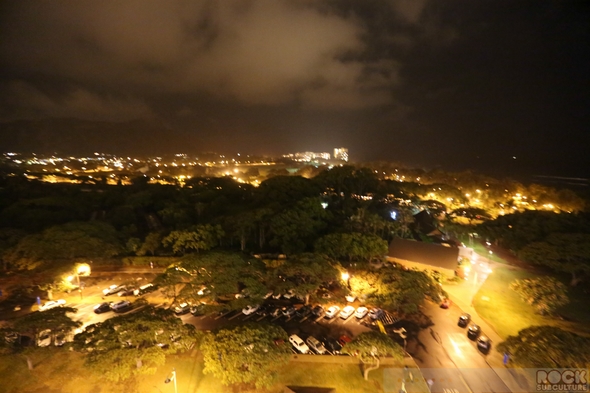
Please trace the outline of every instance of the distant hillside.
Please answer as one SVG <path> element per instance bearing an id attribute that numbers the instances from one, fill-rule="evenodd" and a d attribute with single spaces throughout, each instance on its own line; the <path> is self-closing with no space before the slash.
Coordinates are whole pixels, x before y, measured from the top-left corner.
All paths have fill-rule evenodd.
<path id="1" fill-rule="evenodd" d="M 148 121 L 140 120 L 118 123 L 72 119 L 48 119 L 36 121 L 22 120 L 4 123 L 0 123 L 0 151 L 34 152 L 39 153 L 86 154 L 98 151 L 116 154 L 161 154 L 169 152 L 185 151 L 191 144 L 186 141 L 186 135 L 169 129 L 157 121 Z"/>

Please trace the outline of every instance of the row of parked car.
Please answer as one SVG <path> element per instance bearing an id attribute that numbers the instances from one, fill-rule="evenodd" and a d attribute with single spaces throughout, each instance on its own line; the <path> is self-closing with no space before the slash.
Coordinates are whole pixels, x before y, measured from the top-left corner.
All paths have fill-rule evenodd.
<path id="1" fill-rule="evenodd" d="M 309 336 L 305 341 L 299 336 L 295 334 L 289 336 L 289 341 L 295 350 L 297 352 L 303 354 L 313 354 L 324 355 L 328 354 L 337 355 L 339 354 L 343 346 L 352 341 L 350 337 L 343 335 L 337 340 L 332 338 L 324 338 L 318 339 L 313 336 Z"/>
<path id="2" fill-rule="evenodd" d="M 480 351 L 486 354 L 490 352 L 491 346 L 491 341 L 488 336 L 483 335 L 480 326 L 471 322 L 471 316 L 467 313 L 463 313 L 459 318 L 458 322 L 458 326 L 464 328 L 468 326 L 467 333 L 467 337 L 472 340 L 475 341 L 477 346 Z"/>
<path id="3" fill-rule="evenodd" d="M 383 310 L 376 308 L 369 309 L 363 306 L 356 308 L 350 305 L 341 309 L 339 306 L 334 305 L 326 309 L 321 305 L 317 305 L 313 307 L 310 305 L 304 305 L 298 309 L 293 306 L 285 306 L 283 307 L 266 304 L 264 305 L 249 305 L 242 310 L 243 315 L 250 315 L 255 313 L 259 315 L 269 315 L 272 317 L 278 317 L 282 315 L 288 317 L 294 316 L 303 318 L 309 316 L 317 317 L 318 318 L 323 316 L 327 319 L 331 319 L 338 316 L 342 319 L 347 319 L 354 315 L 358 320 L 362 319 L 368 315 L 372 320 L 377 320 L 384 314 Z"/>
<path id="4" fill-rule="evenodd" d="M 137 288 L 135 287 L 123 285 L 117 285 L 115 284 L 110 286 L 102 291 L 104 296 L 108 296 L 116 294 L 121 297 L 122 296 L 140 296 L 145 294 L 156 290 L 157 286 L 151 283 L 142 286 Z"/>

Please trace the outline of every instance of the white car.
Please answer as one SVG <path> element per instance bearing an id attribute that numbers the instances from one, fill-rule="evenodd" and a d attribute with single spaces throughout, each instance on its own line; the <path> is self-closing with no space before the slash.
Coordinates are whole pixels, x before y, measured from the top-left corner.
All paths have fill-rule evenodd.
<path id="1" fill-rule="evenodd" d="M 355 312 L 355 308 L 352 306 L 347 306 L 343 308 L 339 315 L 341 319 L 347 319 Z"/>
<path id="2" fill-rule="evenodd" d="M 51 345 L 52 338 L 51 331 L 50 329 L 45 329 L 39 333 L 37 340 L 37 346 L 42 347 L 46 347 L 50 345 Z"/>
<path id="3" fill-rule="evenodd" d="M 58 299 L 60 300 L 55 300 L 49 301 L 45 303 L 39 307 L 39 311 L 45 311 L 54 308 L 63 306 L 66 302 L 64 299 Z"/>
<path id="4" fill-rule="evenodd" d="M 108 296 L 108 295 L 112 295 L 124 289 L 125 287 L 114 284 L 110 286 L 110 287 L 103 290 L 103 295 Z"/>
<path id="5" fill-rule="evenodd" d="M 332 306 L 326 311 L 325 316 L 325 318 L 330 319 L 334 318 L 338 313 L 340 310 L 341 309 L 337 306 Z"/>
<path id="6" fill-rule="evenodd" d="M 308 337 L 306 341 L 308 346 L 318 354 L 321 355 L 328 353 L 324 345 L 318 340 L 315 337 L 312 336 Z"/>
<path id="7" fill-rule="evenodd" d="M 309 348 L 307 344 L 297 335 L 294 334 L 289 337 L 289 341 L 297 351 L 303 354 L 305 354 L 309 352 Z"/>
<path id="8" fill-rule="evenodd" d="M 355 316 L 357 319 L 361 319 L 365 317 L 368 313 L 368 308 L 366 307 L 358 307 L 355 312 Z"/>
<path id="9" fill-rule="evenodd" d="M 248 315 L 252 314 L 258 310 L 260 306 L 258 305 L 253 305 L 255 306 L 248 305 L 247 307 L 242 310 L 242 313 L 246 315 Z"/>

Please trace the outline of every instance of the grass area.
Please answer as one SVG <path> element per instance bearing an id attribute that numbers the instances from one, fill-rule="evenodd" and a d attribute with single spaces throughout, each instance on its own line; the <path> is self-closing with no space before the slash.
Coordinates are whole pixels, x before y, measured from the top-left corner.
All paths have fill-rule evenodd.
<path id="1" fill-rule="evenodd" d="M 590 310 L 587 306 L 587 297 L 580 288 L 569 292 L 571 303 L 558 312 L 564 315 L 568 314 L 572 316 L 569 321 L 560 319 L 554 316 L 544 316 L 537 314 L 533 308 L 527 304 L 513 291 L 509 287 L 510 283 L 517 279 L 530 278 L 538 275 L 523 270 L 498 267 L 488 278 L 474 298 L 474 306 L 479 316 L 486 320 L 502 338 L 518 334 L 518 331 L 531 326 L 542 325 L 550 325 L 584 334 L 590 334 L 590 328 L 587 323 L 590 319 Z"/>
<path id="2" fill-rule="evenodd" d="M 33 371 L 28 369 L 25 355 L 0 355 L 0 375 L 9 376 L 1 379 L 0 393 L 113 393 L 117 392 L 134 393 L 144 392 L 165 393 L 174 393 L 173 382 L 166 384 L 165 379 L 171 376 L 171 370 L 176 369 L 178 393 L 283 393 L 286 386 L 311 386 L 335 389 L 335 393 L 383 393 L 398 392 L 403 378 L 403 367 L 384 366 L 369 373 L 369 381 L 364 381 L 359 365 L 355 363 L 313 363 L 294 361 L 290 363 L 278 373 L 278 384 L 266 390 L 258 390 L 253 387 L 241 386 L 225 387 L 212 375 L 202 375 L 203 360 L 196 351 L 180 356 L 170 356 L 166 364 L 160 367 L 151 375 L 144 375 L 125 383 L 111 383 L 85 369 L 83 354 L 58 348 L 50 347 L 33 349 L 28 354 L 34 365 Z M 414 374 L 415 382 L 406 386 L 406 390 L 410 393 L 428 392 L 427 386 L 416 370 Z"/>

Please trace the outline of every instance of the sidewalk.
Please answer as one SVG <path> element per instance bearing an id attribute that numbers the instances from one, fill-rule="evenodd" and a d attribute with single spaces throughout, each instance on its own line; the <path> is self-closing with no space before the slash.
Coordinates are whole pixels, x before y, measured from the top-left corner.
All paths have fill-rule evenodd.
<path id="1" fill-rule="evenodd" d="M 512 392 L 528 392 L 533 391 L 534 381 L 529 381 L 526 374 L 519 368 L 512 367 L 503 363 L 503 355 L 493 348 L 485 359 L 487 363 Z M 464 312 L 469 313 L 473 322 L 481 327 L 482 331 L 488 336 L 495 345 L 504 341 L 486 321 L 479 317 L 474 307 L 470 304 L 471 300 L 471 296 L 465 296 L 464 291 L 460 286 L 453 286 L 449 285 L 443 287 L 448 294 L 452 302 Z"/>

